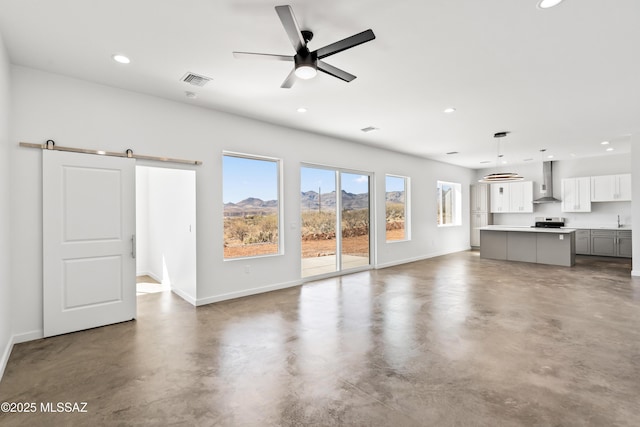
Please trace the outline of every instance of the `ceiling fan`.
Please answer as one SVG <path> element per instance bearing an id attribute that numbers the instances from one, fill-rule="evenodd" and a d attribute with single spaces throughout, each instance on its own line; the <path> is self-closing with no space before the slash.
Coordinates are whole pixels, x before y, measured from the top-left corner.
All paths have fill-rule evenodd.
<path id="1" fill-rule="evenodd" d="M 322 61 L 327 57 L 345 50 L 375 39 L 375 35 L 371 29 L 362 32 L 313 51 L 308 50 L 307 43 L 313 39 L 313 32 L 305 30 L 300 30 L 291 7 L 287 5 L 274 7 L 296 52 L 295 56 L 242 52 L 233 52 L 235 58 L 262 59 L 294 62 L 294 68 L 282 84 L 280 88 L 291 88 L 295 82 L 296 78 L 310 79 L 316 76 L 318 70 L 347 82 L 354 80 L 356 76 Z"/>

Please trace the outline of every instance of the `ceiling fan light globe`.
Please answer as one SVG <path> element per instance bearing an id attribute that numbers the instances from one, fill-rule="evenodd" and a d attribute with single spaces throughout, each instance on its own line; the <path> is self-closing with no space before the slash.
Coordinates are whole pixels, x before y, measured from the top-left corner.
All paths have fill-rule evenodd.
<path id="1" fill-rule="evenodd" d="M 298 78 L 306 80 L 314 78 L 317 74 L 317 69 L 309 65 L 302 65 L 298 67 L 297 67 L 295 71 L 295 74 Z"/>

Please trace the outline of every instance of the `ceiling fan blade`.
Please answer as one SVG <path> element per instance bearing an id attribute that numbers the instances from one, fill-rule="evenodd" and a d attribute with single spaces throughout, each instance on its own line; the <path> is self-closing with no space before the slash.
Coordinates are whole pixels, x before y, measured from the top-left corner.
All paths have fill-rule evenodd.
<path id="1" fill-rule="evenodd" d="M 321 59 L 340 52 L 345 50 L 375 39 L 375 35 L 371 29 L 370 29 L 331 44 L 319 49 L 315 51 L 318 59 Z"/>
<path id="2" fill-rule="evenodd" d="M 233 52 L 234 57 L 238 59 L 247 59 L 268 60 L 289 61 L 293 61 L 294 57 L 290 56 L 270 54 L 257 53 L 245 52 Z"/>
<path id="3" fill-rule="evenodd" d="M 320 60 L 317 60 L 317 69 L 323 72 L 338 78 L 344 81 L 350 82 L 356 78 L 356 76 L 349 73 Z"/>
<path id="4" fill-rule="evenodd" d="M 306 44 L 296 20 L 292 9 L 289 5 L 275 6 L 276 11 L 293 46 L 297 53 L 306 49 Z"/>
<path id="5" fill-rule="evenodd" d="M 296 80 L 295 72 L 295 68 L 294 68 L 287 77 L 284 81 L 281 86 L 281 88 L 291 88 L 295 82 Z"/>

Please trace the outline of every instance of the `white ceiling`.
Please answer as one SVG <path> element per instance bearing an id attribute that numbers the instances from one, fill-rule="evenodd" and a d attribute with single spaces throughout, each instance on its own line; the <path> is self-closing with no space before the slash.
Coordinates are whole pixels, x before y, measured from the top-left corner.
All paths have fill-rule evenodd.
<path id="1" fill-rule="evenodd" d="M 325 59 L 328 63 L 358 76 L 351 84 L 321 73 L 312 81 L 298 81 L 291 90 L 279 88 L 291 68 L 289 63 L 233 59 L 232 50 L 294 55 L 293 49 L 273 7 L 285 3 L 260 0 L 0 0 L 0 29 L 13 63 L 315 132 L 474 168 L 495 166 L 497 146 L 493 133 L 504 130 L 513 132 L 501 142 L 501 150 L 512 165 L 529 158 L 541 161 L 541 147 L 558 159 L 609 154 L 599 142 L 609 140 L 616 154 L 630 152 L 630 135 L 640 132 L 640 58 L 638 54 L 640 5 L 639 0 L 566 0 L 554 9 L 538 10 L 536 0 L 358 0 L 290 1 L 301 28 L 315 32 L 309 47 L 313 50 L 371 27 L 377 39 Z M 180 81 L 187 71 L 214 78 L 202 89 Z M 133 61 L 128 65 L 116 64 L 111 57 L 114 53 L 125 53 Z M 365 134 L 360 129 L 371 125 L 381 130 Z M 450 105 L 458 110 L 453 114 L 442 113 Z M 186 98 L 185 91 L 196 92 L 197 99 Z M 309 109 L 304 115 L 295 111 L 300 105 Z"/>

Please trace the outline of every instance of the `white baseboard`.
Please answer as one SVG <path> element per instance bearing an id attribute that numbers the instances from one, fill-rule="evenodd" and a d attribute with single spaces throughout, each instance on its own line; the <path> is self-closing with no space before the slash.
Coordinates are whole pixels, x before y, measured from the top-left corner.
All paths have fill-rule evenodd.
<path id="1" fill-rule="evenodd" d="M 197 299 L 179 289 L 172 288 L 171 291 L 192 305 L 197 306 Z"/>
<path id="2" fill-rule="evenodd" d="M 465 248 L 434 252 L 415 257 L 400 260 L 384 263 L 379 264 L 375 266 L 375 269 L 381 269 L 401 265 L 409 263 L 423 260 L 454 253 L 467 251 L 471 249 L 470 247 L 465 247 Z"/>
<path id="3" fill-rule="evenodd" d="M 210 297 L 202 298 L 197 300 L 195 305 L 198 306 L 224 301 L 257 294 L 278 290 L 298 286 L 302 284 L 301 279 L 289 282 L 281 283 L 267 286 L 249 289 L 237 292 L 233 292 Z"/>
<path id="4" fill-rule="evenodd" d="M 15 344 L 17 344 L 38 339 L 43 338 L 43 330 L 36 330 L 25 333 L 14 335 L 10 337 L 0 357 L 0 380 L 2 379 L 4 372 L 11 354 L 13 348 Z"/>
<path id="5" fill-rule="evenodd" d="M 636 270 L 632 270 L 631 272 L 631 276 L 639 276 L 640 278 L 640 271 Z"/>
<path id="6" fill-rule="evenodd" d="M 200 306 L 247 296 L 298 286 L 310 281 L 323 279 L 327 277 L 315 277 L 310 280 L 301 279 L 293 281 L 260 287 L 208 297 L 197 299 L 194 305 Z M 377 269 L 389 267 L 427 259 L 448 254 L 466 251 L 470 249 L 469 247 L 455 249 L 430 253 L 422 256 L 376 265 L 373 268 Z M 338 276 L 344 274 L 350 274 L 357 271 L 349 271 L 344 273 L 330 274 L 328 277 Z M 187 298 L 178 294 L 190 303 L 191 301 Z M 369 269 L 365 268 L 363 271 Z"/>
<path id="7" fill-rule="evenodd" d="M 152 278 L 154 280 L 160 283 L 162 283 L 162 279 L 154 273 L 146 271 L 142 271 L 140 272 L 136 272 L 136 276 L 148 276 Z"/>
<path id="8" fill-rule="evenodd" d="M 7 342 L 3 352 L 2 353 L 0 360 L 0 380 L 2 379 L 4 372 L 11 354 L 13 348 L 14 342 L 14 337 L 10 335 L 8 342 Z"/>
<path id="9" fill-rule="evenodd" d="M 13 338 L 13 342 L 16 344 L 24 342 L 31 341 L 43 338 L 44 334 L 43 330 L 36 330 L 28 332 L 14 335 Z"/>

